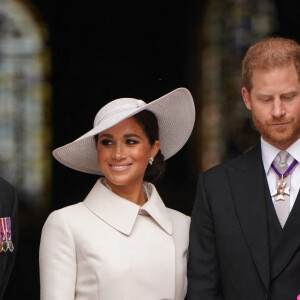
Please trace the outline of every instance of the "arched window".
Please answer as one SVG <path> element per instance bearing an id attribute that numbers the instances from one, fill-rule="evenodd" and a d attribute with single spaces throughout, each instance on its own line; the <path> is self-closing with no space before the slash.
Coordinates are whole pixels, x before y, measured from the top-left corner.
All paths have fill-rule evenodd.
<path id="1" fill-rule="evenodd" d="M 258 141 L 256 133 L 252 127 L 251 117 L 244 105 L 241 95 L 241 62 L 245 52 L 250 45 L 272 34 L 277 28 L 277 12 L 273 2 L 269 0 L 262 1 L 256 0 L 240 0 L 236 1 L 226 0 L 209 0 L 207 4 L 203 17 L 199 19 L 198 29 L 202 32 L 197 32 L 200 38 L 195 61 L 199 63 L 195 76 L 198 80 L 194 98 L 202 102 L 198 104 L 200 113 L 196 125 L 199 143 L 198 150 L 198 171 L 204 171 L 244 151 Z"/>
<path id="2" fill-rule="evenodd" d="M 49 53 L 45 45 L 46 31 L 42 23 L 38 20 L 36 12 L 25 1 L 7 0 L 1 0 L 0 11 L 0 175 L 17 188 L 20 200 L 28 202 L 34 205 L 44 205 L 49 186 L 49 182 L 51 175 L 49 147 L 51 139 L 51 134 L 49 121 L 50 105 L 50 85 L 46 78 L 49 73 Z"/>

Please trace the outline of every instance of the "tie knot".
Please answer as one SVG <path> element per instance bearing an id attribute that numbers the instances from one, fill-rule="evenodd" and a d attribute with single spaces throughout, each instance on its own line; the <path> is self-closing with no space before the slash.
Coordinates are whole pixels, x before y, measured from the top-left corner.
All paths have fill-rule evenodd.
<path id="1" fill-rule="evenodd" d="M 286 162 L 289 155 L 289 153 L 285 151 L 280 151 L 278 155 L 279 155 L 279 167 L 281 168 L 286 166 L 287 165 Z"/>

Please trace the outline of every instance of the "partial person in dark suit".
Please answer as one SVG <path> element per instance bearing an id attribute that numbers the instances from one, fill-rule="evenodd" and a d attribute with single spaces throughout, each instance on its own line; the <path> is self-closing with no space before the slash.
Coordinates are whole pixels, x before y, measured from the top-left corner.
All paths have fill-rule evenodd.
<path id="1" fill-rule="evenodd" d="M 0 178 L 0 299 L 2 299 L 3 295 L 12 271 L 15 260 L 16 252 L 16 247 L 18 235 L 18 203 L 16 193 L 14 188 L 7 182 L 4 179 Z"/>
<path id="2" fill-rule="evenodd" d="M 242 62 L 243 99 L 247 109 L 251 111 L 254 124 L 261 136 L 260 142 L 252 149 L 233 160 L 215 167 L 200 175 L 196 201 L 193 209 L 190 233 L 190 250 L 188 268 L 188 290 L 187 299 L 208 300 L 256 300 L 261 299 L 284 300 L 295 300 L 300 293 L 300 198 L 298 194 L 300 182 L 300 123 L 300 46 L 293 40 L 280 38 L 268 38 L 250 47 Z"/>

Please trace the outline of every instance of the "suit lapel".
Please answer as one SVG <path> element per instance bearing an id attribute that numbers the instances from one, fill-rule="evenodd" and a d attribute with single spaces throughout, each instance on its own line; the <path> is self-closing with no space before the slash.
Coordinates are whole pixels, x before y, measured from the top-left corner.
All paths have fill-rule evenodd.
<path id="1" fill-rule="evenodd" d="M 230 185 L 236 210 L 249 250 L 251 253 L 257 269 L 266 288 L 268 290 L 270 278 L 270 264 L 269 245 L 267 219 L 264 185 L 265 179 L 265 174 L 262 163 L 260 145 L 258 145 L 240 158 L 241 159 L 234 160 L 228 169 L 228 173 Z"/>
<path id="2" fill-rule="evenodd" d="M 299 232 L 300 224 L 300 217 L 299 219 L 300 211 L 300 196 L 298 192 L 298 194 L 295 203 L 292 209 L 284 227 L 282 233 L 282 235 L 277 246 L 274 250 L 272 257 L 272 271 L 271 278 L 276 277 L 284 268 L 288 264 L 295 252 L 298 248 L 300 244 L 300 236 Z"/>

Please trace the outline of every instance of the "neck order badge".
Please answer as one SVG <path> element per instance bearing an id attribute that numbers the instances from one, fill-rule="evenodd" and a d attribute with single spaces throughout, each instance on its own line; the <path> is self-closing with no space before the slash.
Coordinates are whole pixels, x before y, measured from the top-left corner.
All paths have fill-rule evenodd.
<path id="1" fill-rule="evenodd" d="M 290 187 L 288 187 L 286 186 L 286 182 L 284 182 L 284 178 L 290 174 L 292 173 L 292 172 L 298 164 L 298 160 L 294 160 L 284 173 L 281 173 L 274 163 L 273 162 L 271 166 L 274 171 L 276 175 L 281 181 L 277 183 L 277 189 L 273 189 L 275 190 L 272 192 L 272 197 L 275 197 L 275 201 L 285 201 L 284 196 L 285 195 L 289 195 L 290 193 Z"/>

